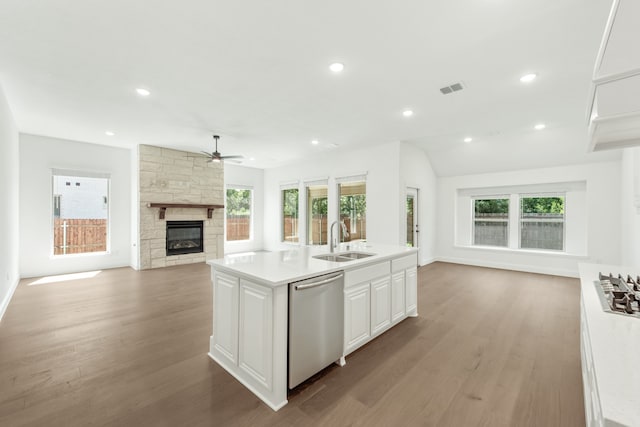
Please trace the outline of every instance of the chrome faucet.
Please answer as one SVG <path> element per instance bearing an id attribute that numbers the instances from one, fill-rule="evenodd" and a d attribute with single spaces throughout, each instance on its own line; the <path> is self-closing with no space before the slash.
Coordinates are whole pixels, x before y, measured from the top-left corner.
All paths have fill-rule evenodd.
<path id="1" fill-rule="evenodd" d="M 329 248 L 331 253 L 333 253 L 335 248 L 337 247 L 340 239 L 340 228 L 342 231 L 342 236 L 344 237 L 348 237 L 349 235 L 346 226 L 343 221 L 335 221 L 331 224 L 330 231 L 330 235 Z M 337 241 L 334 241 L 333 232 L 333 228 L 335 224 L 339 224 L 340 226 L 338 230 L 338 237 Z"/>

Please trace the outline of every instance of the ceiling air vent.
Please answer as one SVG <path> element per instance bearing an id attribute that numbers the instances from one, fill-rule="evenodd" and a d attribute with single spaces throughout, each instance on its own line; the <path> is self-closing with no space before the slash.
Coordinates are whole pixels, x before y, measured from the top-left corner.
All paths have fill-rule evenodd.
<path id="1" fill-rule="evenodd" d="M 445 95 L 448 94 L 462 90 L 464 88 L 463 84 L 459 82 L 460 83 L 455 83 L 449 86 L 447 86 L 440 88 L 441 93 Z"/>

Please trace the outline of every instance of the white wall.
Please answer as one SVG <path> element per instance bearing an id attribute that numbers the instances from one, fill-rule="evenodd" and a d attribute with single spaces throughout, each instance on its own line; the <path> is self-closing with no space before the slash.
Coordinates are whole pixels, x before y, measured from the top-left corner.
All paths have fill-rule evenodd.
<path id="1" fill-rule="evenodd" d="M 429 159 L 424 151 L 410 144 L 400 143 L 400 193 L 404 201 L 407 187 L 418 188 L 418 223 L 420 232 L 418 234 L 419 264 L 424 265 L 434 261 L 436 254 L 436 209 L 437 179 Z M 400 244 L 405 244 L 406 227 L 404 203 L 400 203 L 401 227 Z"/>
<path id="2" fill-rule="evenodd" d="M 20 159 L 20 271 L 21 277 L 31 277 L 110 268 L 130 265 L 131 259 L 130 233 L 131 209 L 131 150 L 39 136 L 21 134 L 19 147 Z M 51 241 L 52 237 L 52 168 L 111 173 L 110 202 L 110 254 L 89 254 L 52 257 Z"/>
<path id="3" fill-rule="evenodd" d="M 587 262 L 620 264 L 621 233 L 618 224 L 620 217 L 616 210 L 620 203 L 620 162 L 605 162 L 603 163 L 530 170 L 440 178 L 438 182 L 438 211 L 437 215 L 438 231 L 437 238 L 438 260 L 492 267 L 577 277 L 577 266 L 579 262 Z M 457 190 L 462 189 L 511 185 L 545 184 L 575 181 L 586 181 L 586 210 L 579 212 L 572 211 L 574 222 L 586 224 L 586 251 L 582 256 L 578 255 L 534 253 L 525 251 L 477 248 L 456 244 L 456 222 L 459 213 L 456 209 Z M 568 242 L 567 247 L 584 247 L 584 243 Z"/>
<path id="4" fill-rule="evenodd" d="M 367 197 L 367 241 L 377 243 L 398 244 L 401 234 L 401 225 L 400 204 L 405 201 L 400 192 L 400 143 L 394 142 L 352 151 L 334 150 L 321 153 L 312 159 L 306 159 L 297 163 L 264 171 L 264 247 L 268 250 L 290 249 L 291 245 L 280 242 L 281 230 L 281 218 L 280 183 L 298 181 L 302 199 L 304 191 L 304 181 L 323 178 L 328 178 L 328 196 L 330 203 L 328 218 L 329 224 L 337 219 L 337 190 L 335 182 L 336 177 L 367 173 L 366 185 Z M 306 225 L 302 223 L 299 228 L 301 241 L 306 234 Z M 301 210 L 305 207 L 302 203 Z"/>
<path id="5" fill-rule="evenodd" d="M 140 269 L 140 255 L 139 251 L 140 243 L 140 235 L 139 231 L 140 215 L 139 202 L 140 198 L 139 191 L 139 154 L 138 145 L 131 150 L 130 173 L 130 192 L 131 196 L 130 213 L 130 233 L 129 237 L 130 249 L 130 265 L 133 269 L 138 270 Z"/>
<path id="6" fill-rule="evenodd" d="M 225 192 L 228 186 L 239 185 L 253 188 L 252 231 L 252 239 L 249 241 L 231 242 L 227 242 L 225 237 L 224 250 L 224 254 L 258 250 L 262 250 L 264 246 L 263 234 L 264 224 L 264 170 L 236 165 L 226 162 L 224 166 Z"/>
<path id="7" fill-rule="evenodd" d="M 624 149 L 623 154 L 621 173 L 621 222 L 622 244 L 621 249 L 622 253 L 622 257 L 621 261 L 623 265 L 634 266 L 640 266 L 640 147 Z"/>
<path id="8" fill-rule="evenodd" d="M 19 143 L 18 130 L 3 90 L 0 85 L 0 198 L 1 202 L 0 209 L 0 262 L 0 318 L 1 320 L 20 278 L 19 273 L 19 259 L 18 255 L 19 241 L 18 227 L 19 217 Z"/>

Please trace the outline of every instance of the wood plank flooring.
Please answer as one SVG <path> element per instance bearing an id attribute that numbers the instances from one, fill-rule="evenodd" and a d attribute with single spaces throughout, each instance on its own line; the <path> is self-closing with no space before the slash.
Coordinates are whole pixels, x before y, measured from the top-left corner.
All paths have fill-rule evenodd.
<path id="1" fill-rule="evenodd" d="M 211 290 L 208 265 L 198 264 L 137 272 L 127 268 L 101 271 L 96 277 L 33 285 L 34 279 L 24 279 L 20 284 L 0 326 L 0 426 L 428 426 L 581 426 L 585 425 L 579 350 L 579 282 L 575 279 L 440 263 L 419 268 L 419 318 L 409 318 L 348 357 L 346 367 L 332 366 L 293 392 L 286 407 L 274 413 L 207 356 L 212 324 Z"/>

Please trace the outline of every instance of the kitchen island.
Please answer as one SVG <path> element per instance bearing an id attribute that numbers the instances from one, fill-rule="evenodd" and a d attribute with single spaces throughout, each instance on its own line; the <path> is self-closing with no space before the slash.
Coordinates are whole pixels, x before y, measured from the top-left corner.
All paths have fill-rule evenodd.
<path id="1" fill-rule="evenodd" d="M 581 285 L 581 349 L 586 426 L 637 426 L 640 419 L 640 371 L 637 367 L 640 356 L 640 319 L 619 314 L 604 311 L 598 294 L 599 272 L 605 274 L 631 274 L 634 279 L 640 274 L 640 268 L 609 265 L 585 264 L 579 266 Z"/>
<path id="2" fill-rule="evenodd" d="M 304 247 L 278 252 L 265 252 L 226 256 L 222 259 L 210 260 L 213 289 L 213 334 L 210 339 L 209 356 L 274 410 L 278 410 L 287 403 L 288 324 L 289 320 L 289 284 L 334 272 L 344 272 L 344 318 L 342 355 L 338 361 L 343 365 L 347 355 L 409 316 L 417 316 L 417 248 L 358 242 L 339 244 L 335 254 L 354 252 L 368 256 L 343 262 L 313 258 L 328 252 L 326 247 Z"/>

